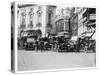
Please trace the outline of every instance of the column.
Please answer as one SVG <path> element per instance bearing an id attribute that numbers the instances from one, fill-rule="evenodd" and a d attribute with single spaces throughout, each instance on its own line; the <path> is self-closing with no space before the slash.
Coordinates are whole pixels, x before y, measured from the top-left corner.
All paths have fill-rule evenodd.
<path id="1" fill-rule="evenodd" d="M 45 4 L 42 8 L 43 11 L 42 16 L 42 28 L 41 26 L 42 33 L 42 37 L 45 37 L 46 33 L 46 15 L 47 17 L 46 8 Z"/>

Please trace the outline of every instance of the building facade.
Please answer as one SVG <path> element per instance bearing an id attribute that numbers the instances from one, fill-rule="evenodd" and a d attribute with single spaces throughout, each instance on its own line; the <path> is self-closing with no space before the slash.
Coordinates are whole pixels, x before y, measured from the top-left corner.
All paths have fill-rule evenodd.
<path id="1" fill-rule="evenodd" d="M 56 10 L 56 6 L 51 6 L 47 5 L 46 8 L 46 34 L 50 33 L 51 34 L 55 34 L 55 22 Z"/>
<path id="2" fill-rule="evenodd" d="M 62 8 L 60 9 L 58 14 L 56 14 L 55 22 L 56 28 L 55 29 L 57 34 L 61 34 L 60 33 L 62 34 L 63 32 L 66 36 L 67 37 L 69 38 L 71 34 L 70 27 L 70 17 L 71 13 L 70 15 L 72 9 L 70 8 Z"/>
<path id="3" fill-rule="evenodd" d="M 42 34 L 42 36 L 45 36 L 46 28 L 46 15 L 45 17 L 46 11 L 46 6 L 44 5 L 18 5 L 18 14 L 17 12 L 18 16 L 18 24 L 19 34 L 21 30 L 32 29 L 30 30 L 34 29 L 32 30 L 37 30 L 37 29 L 41 30 Z"/>
<path id="4" fill-rule="evenodd" d="M 70 20 L 71 24 L 71 33 L 73 41 L 75 39 L 77 39 L 78 33 L 78 16 L 77 9 L 73 7 L 72 11 L 71 12 L 71 16 Z M 74 39 L 73 40 L 73 38 L 74 38 Z"/>
<path id="5" fill-rule="evenodd" d="M 94 34 L 95 36 L 96 24 L 96 9 L 94 8 L 80 8 L 78 12 L 78 36 L 88 36 L 93 37 L 91 36 L 95 37 Z"/>

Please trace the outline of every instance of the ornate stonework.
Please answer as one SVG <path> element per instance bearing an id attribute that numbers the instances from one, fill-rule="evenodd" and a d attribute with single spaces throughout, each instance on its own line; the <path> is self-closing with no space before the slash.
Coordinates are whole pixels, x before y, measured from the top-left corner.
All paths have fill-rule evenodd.
<path id="1" fill-rule="evenodd" d="M 38 22 L 36 26 L 39 27 L 43 26 L 42 25 L 41 20 L 42 16 L 41 18 L 42 14 L 41 6 L 39 6 L 37 12 L 38 19 L 37 17 L 38 21 L 37 19 Z"/>
<path id="2" fill-rule="evenodd" d="M 32 28 L 34 26 L 33 23 L 34 11 L 34 9 L 32 8 L 30 8 L 29 17 L 29 22 L 30 22 L 28 26 L 30 28 Z"/>

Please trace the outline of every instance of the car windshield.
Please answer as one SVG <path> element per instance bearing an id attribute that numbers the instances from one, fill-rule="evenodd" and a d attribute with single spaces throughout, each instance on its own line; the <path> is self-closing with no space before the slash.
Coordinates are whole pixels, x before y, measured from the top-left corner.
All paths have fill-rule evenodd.
<path id="1" fill-rule="evenodd" d="M 28 36 L 28 32 L 25 31 L 21 33 L 21 35 L 22 37 L 27 36 Z"/>
<path id="2" fill-rule="evenodd" d="M 28 31 L 23 31 L 21 34 L 22 37 L 29 36 L 36 36 L 41 35 L 41 31 L 39 30 L 26 30 Z"/>

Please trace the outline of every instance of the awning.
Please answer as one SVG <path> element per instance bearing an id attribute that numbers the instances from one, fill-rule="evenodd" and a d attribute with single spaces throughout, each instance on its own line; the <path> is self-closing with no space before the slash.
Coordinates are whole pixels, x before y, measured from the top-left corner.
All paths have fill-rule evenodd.
<path id="1" fill-rule="evenodd" d="M 22 34 L 24 36 L 41 36 L 42 34 L 42 33 L 40 29 L 36 30 L 30 30 L 32 29 L 28 30 L 24 30 Z"/>
<path id="2" fill-rule="evenodd" d="M 90 25 L 88 26 L 94 25 L 97 23 L 95 22 L 87 24 Z"/>

